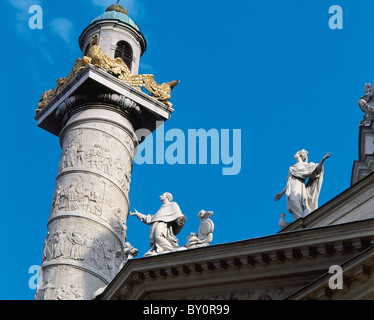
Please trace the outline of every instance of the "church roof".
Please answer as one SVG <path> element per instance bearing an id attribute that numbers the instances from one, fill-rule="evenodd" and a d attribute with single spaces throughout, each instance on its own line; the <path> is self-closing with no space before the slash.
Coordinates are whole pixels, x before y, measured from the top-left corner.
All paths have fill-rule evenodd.
<path id="1" fill-rule="evenodd" d="M 139 27 L 127 14 L 127 10 L 121 6 L 119 5 L 110 5 L 112 6 L 108 7 L 106 12 L 92 20 L 91 23 L 92 24 L 99 21 L 108 20 L 117 20 L 126 24 L 130 26 L 136 30 L 136 31 L 141 32 Z"/>

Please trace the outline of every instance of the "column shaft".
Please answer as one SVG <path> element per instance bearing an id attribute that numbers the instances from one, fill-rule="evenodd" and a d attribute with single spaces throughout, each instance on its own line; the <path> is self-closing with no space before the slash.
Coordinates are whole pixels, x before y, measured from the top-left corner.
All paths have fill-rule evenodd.
<path id="1" fill-rule="evenodd" d="M 126 225 L 129 209 L 129 189 L 135 148 L 134 137 L 134 127 L 124 111 L 108 104 L 96 103 L 86 103 L 74 108 L 70 105 L 62 107 L 65 124 L 60 135 L 60 142 L 62 149 L 48 226 L 48 234 L 44 245 L 42 265 L 42 278 L 35 299 L 67 299 L 72 300 L 91 299 L 95 291 L 109 284 L 118 272 L 123 260 L 123 251 L 126 240 Z"/>

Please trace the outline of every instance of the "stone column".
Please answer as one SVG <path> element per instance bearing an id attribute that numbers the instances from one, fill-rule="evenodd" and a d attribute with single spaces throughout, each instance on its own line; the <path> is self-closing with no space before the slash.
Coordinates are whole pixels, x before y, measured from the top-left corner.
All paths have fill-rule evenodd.
<path id="1" fill-rule="evenodd" d="M 138 141 L 135 135 L 137 128 L 144 128 L 149 133 L 155 130 L 160 123 L 169 119 L 173 110 L 145 93 L 132 87 L 101 69 L 88 65 L 67 84 L 35 117 L 39 127 L 59 137 L 62 150 L 48 225 L 48 231 L 44 244 L 41 271 L 42 275 L 35 298 L 40 299 L 88 300 L 93 298 L 95 292 L 109 284 L 127 260 L 126 253 L 132 248 L 126 241 L 126 223 L 129 211 L 129 193 L 132 167 Z"/>
<path id="2" fill-rule="evenodd" d="M 126 225 L 129 209 L 129 190 L 136 140 L 134 136 L 135 129 L 134 125 L 141 116 L 141 112 L 133 102 L 123 96 L 115 94 L 97 94 L 93 100 L 86 95 L 71 96 L 59 106 L 56 114 L 62 120 L 63 128 L 60 133 L 60 142 L 62 150 L 50 216 L 48 223 L 48 233 L 43 251 L 42 272 L 42 283 L 36 295 L 36 299 L 91 299 L 95 291 L 109 284 L 118 272 L 123 260 L 123 251 L 126 240 Z"/>

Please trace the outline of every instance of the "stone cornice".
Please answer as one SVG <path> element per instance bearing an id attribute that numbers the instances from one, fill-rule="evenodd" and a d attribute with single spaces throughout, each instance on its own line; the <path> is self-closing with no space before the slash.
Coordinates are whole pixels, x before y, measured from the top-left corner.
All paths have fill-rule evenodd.
<path id="1" fill-rule="evenodd" d="M 371 245 L 374 241 L 374 220 L 354 222 L 335 226 L 324 227 L 286 233 L 208 247 L 144 258 L 140 258 L 129 261 L 103 293 L 100 299 L 137 299 L 142 297 L 143 292 L 150 282 L 155 284 L 162 280 L 162 287 L 172 289 L 175 284 L 171 279 L 188 278 L 189 285 L 220 283 L 231 281 L 245 281 L 270 277 L 290 276 L 295 273 L 304 274 L 311 272 L 321 272 L 321 266 L 342 262 L 350 256 L 363 250 Z M 287 269 L 277 268 L 282 263 L 287 264 Z M 217 274 L 213 278 L 212 274 Z"/>

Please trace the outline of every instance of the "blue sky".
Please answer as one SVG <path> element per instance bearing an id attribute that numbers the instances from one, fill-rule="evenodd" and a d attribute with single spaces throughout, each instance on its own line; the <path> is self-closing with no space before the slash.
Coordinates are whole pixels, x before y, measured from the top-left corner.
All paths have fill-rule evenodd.
<path id="1" fill-rule="evenodd" d="M 173 91 L 172 102 L 176 111 L 165 125 L 165 130 L 176 128 L 187 134 L 188 129 L 241 129 L 242 164 L 240 174 L 233 176 L 222 176 L 222 165 L 134 165 L 130 195 L 131 208 L 146 214 L 156 212 L 161 203 L 157 197 L 165 191 L 171 192 L 188 220 L 178 237 L 181 245 L 185 244 L 187 235 L 198 230 L 197 214 L 202 209 L 214 211 L 215 231 L 212 245 L 274 234 L 279 231 L 278 221 L 281 213 L 286 213 L 286 198 L 274 203 L 273 196 L 284 188 L 289 167 L 294 163 L 293 154 L 304 148 L 309 151 L 309 161 L 318 162 L 329 151 L 334 156 L 326 161 L 324 181 L 320 197 L 320 206 L 349 187 L 353 161 L 358 159 L 358 125 L 363 115 L 356 102 L 364 93 L 365 82 L 374 82 L 374 47 L 371 36 L 374 25 L 372 15 L 374 4 L 371 0 L 349 1 L 340 0 L 286 1 L 269 0 L 265 2 L 242 0 L 222 1 L 122 0 L 121 4 L 128 8 L 130 17 L 139 25 L 149 45 L 141 60 L 140 73 L 153 73 L 159 83 L 176 79 L 183 81 Z M 0 187 L 1 210 L 0 231 L 0 299 L 33 299 L 35 291 L 29 289 L 29 266 L 40 264 L 61 149 L 58 138 L 35 126 L 34 111 L 42 93 L 55 85 L 56 79 L 67 75 L 80 54 L 77 38 L 91 20 L 103 13 L 108 5 L 115 1 L 93 0 L 66 1 L 26 0 L 2 0 L 0 6 L 2 14 L 0 59 L 2 63 L 0 76 L 2 104 Z M 139 250 L 140 257 L 148 250 L 149 228 L 131 216 L 128 221 L 128 241 Z M 43 30 L 31 30 L 28 25 L 29 17 L 28 8 L 35 3 L 43 8 Z M 339 5 L 343 8 L 344 30 L 330 30 L 328 9 L 333 5 Z M 291 214 L 287 214 L 287 221 L 293 220 Z"/>

